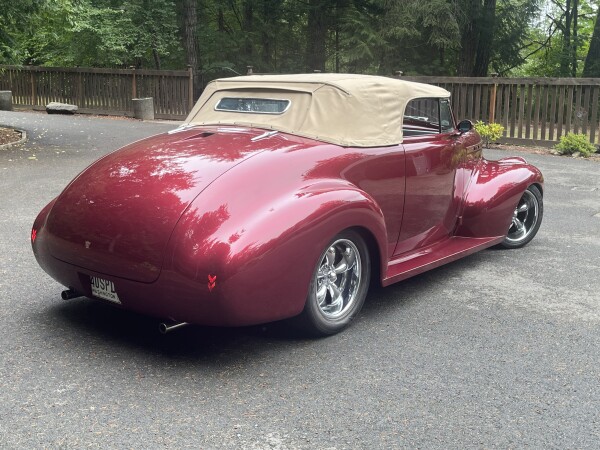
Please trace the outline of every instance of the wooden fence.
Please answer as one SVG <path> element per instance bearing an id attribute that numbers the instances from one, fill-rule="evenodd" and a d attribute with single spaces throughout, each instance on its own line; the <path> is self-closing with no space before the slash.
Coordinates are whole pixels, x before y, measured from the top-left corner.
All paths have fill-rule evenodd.
<path id="1" fill-rule="evenodd" d="M 505 129 L 502 142 L 551 146 L 569 131 L 586 134 L 592 143 L 600 143 L 600 78 L 509 78 L 407 77 L 401 79 L 438 85 L 451 92 L 453 108 L 457 118 L 501 123 Z M 14 105 L 42 110 L 48 102 L 55 101 L 76 104 L 82 113 L 114 114 L 131 116 L 133 112 L 131 98 L 154 97 L 155 118 L 184 119 L 194 105 L 192 70 L 168 71 L 124 69 L 66 68 L 56 68 L 29 66 L 0 66 L 0 90 L 12 90 Z"/>
<path id="2" fill-rule="evenodd" d="M 600 78 L 471 78 L 449 77 L 406 77 L 401 79 L 438 85 L 451 92 L 453 108 L 457 119 L 467 119 L 501 123 L 505 129 L 501 142 L 521 144 L 552 146 L 567 132 L 584 133 L 592 143 L 600 143 Z"/>
<path id="3" fill-rule="evenodd" d="M 84 113 L 107 114 L 133 116 L 132 98 L 154 97 L 155 118 L 172 119 L 184 119 L 193 106 L 193 80 L 191 70 L 154 70 L 79 68 L 60 68 L 29 66 L 0 66 L 0 90 L 11 90 L 14 105 L 36 109 L 44 109 L 46 104 L 54 101 L 78 105 L 78 111 Z"/>

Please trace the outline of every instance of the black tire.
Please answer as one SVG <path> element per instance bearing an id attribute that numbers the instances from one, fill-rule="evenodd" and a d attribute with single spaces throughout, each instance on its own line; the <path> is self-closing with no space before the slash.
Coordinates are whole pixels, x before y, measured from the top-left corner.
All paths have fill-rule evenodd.
<path id="1" fill-rule="evenodd" d="M 505 248 L 511 249 L 523 247 L 531 241 L 537 233 L 541 224 L 543 216 L 543 198 L 540 190 L 536 185 L 531 185 L 524 192 L 513 214 L 513 218 L 506 237 L 500 245 Z"/>
<path id="2" fill-rule="evenodd" d="M 317 262 L 309 287 L 309 291 L 304 309 L 300 315 L 294 319 L 294 324 L 304 334 L 312 336 L 326 336 L 336 334 L 348 326 L 360 311 L 364 303 L 370 282 L 371 266 L 368 248 L 360 234 L 352 230 L 346 230 L 333 238 L 323 251 Z"/>

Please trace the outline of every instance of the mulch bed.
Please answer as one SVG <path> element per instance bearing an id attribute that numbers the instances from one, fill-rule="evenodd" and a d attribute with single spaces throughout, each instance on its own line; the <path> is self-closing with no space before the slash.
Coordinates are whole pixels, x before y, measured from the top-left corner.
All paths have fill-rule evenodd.
<path id="1" fill-rule="evenodd" d="M 489 146 L 491 149 L 495 149 L 507 151 L 507 156 L 515 156 L 519 153 L 526 153 L 544 155 L 552 155 L 564 158 L 573 156 L 567 155 L 558 155 L 554 150 L 550 148 L 540 147 L 520 146 L 503 144 L 493 144 Z M 590 160 L 600 162 L 600 153 L 595 153 L 587 158 L 579 157 L 577 158 Z"/>
<path id="2" fill-rule="evenodd" d="M 21 134 L 19 131 L 9 128 L 4 128 L 0 127 L 0 145 L 7 144 L 19 141 L 21 138 Z"/>

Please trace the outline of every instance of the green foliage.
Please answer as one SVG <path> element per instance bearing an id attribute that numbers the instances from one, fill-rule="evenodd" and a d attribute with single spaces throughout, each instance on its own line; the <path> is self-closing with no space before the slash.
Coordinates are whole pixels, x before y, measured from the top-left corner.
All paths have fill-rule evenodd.
<path id="1" fill-rule="evenodd" d="M 446 75 L 454 73 L 454 66 L 456 59 L 456 53 L 460 50 L 461 24 L 461 16 L 455 4 L 446 0 L 421 1 L 417 0 L 408 0 L 401 2 L 388 2 L 382 1 L 383 12 L 379 20 L 379 30 L 386 44 L 381 47 L 381 58 L 379 73 L 390 74 L 397 70 L 401 70 L 407 75 Z"/>
<path id="2" fill-rule="evenodd" d="M 493 46 L 491 65 L 494 72 L 502 74 L 514 67 L 520 66 L 526 62 L 525 54 L 520 51 L 529 43 L 531 24 L 539 13 L 539 0 L 515 0 L 511 1 L 498 1 L 495 31 Z"/>
<path id="3" fill-rule="evenodd" d="M 476 130 L 484 140 L 486 148 L 489 148 L 489 143 L 494 142 L 499 139 L 502 135 L 504 128 L 501 124 L 495 123 L 491 123 L 487 124 L 482 121 L 477 121 L 474 125 Z"/>
<path id="4" fill-rule="evenodd" d="M 314 69 L 316 62 L 327 71 L 391 74 L 400 69 L 407 75 L 447 75 L 498 72 L 504 75 L 557 76 L 564 68 L 563 28 L 565 0 L 211 0 L 0 0 L 0 63 L 70 66 L 183 68 L 188 60 L 197 67 L 205 82 L 214 77 L 246 72 L 246 66 L 251 65 L 256 72 L 301 72 Z M 578 33 L 574 43 L 579 73 L 583 68 L 598 11 L 597 0 L 578 0 Z M 194 4 L 197 18 L 195 28 L 196 39 L 186 40 L 186 17 L 191 18 Z M 186 52 L 197 47 L 196 58 L 189 58 Z M 587 66 L 593 67 L 594 57 Z"/>
<path id="5" fill-rule="evenodd" d="M 132 65 L 140 67 L 160 66 L 161 57 L 167 57 L 178 48 L 176 9 L 173 0 L 47 0 L 34 16 L 29 17 L 29 24 L 36 32 L 20 36 L 21 52 L 25 57 L 23 62 L 39 65 L 66 66 L 124 67 Z"/>
<path id="6" fill-rule="evenodd" d="M 519 58 L 524 62 L 520 65 L 513 64 L 513 69 L 505 71 L 512 76 L 533 76 L 566 77 L 572 75 L 572 69 L 573 51 L 577 65 L 576 75 L 581 77 L 584 67 L 584 62 L 588 53 L 599 6 L 596 0 L 578 0 L 578 11 L 577 36 L 569 49 L 564 49 L 565 22 L 565 0 L 555 0 L 551 2 L 546 1 L 546 15 L 533 22 L 533 26 L 527 26 L 528 37 L 519 51 Z M 562 64 L 565 59 L 568 63 L 566 69 Z"/>
<path id="7" fill-rule="evenodd" d="M 19 64 L 25 55 L 19 44 L 21 35 L 34 33 L 31 23 L 31 17 L 35 16 L 44 2 L 44 0 L 0 0 L 0 64 Z"/>
<path id="8" fill-rule="evenodd" d="M 599 5 L 597 12 L 595 25 L 593 29 L 588 51 L 585 62 L 583 73 L 583 77 L 600 77 L 600 7 Z"/>
<path id="9" fill-rule="evenodd" d="M 569 132 L 565 136 L 561 136 L 559 143 L 555 145 L 555 149 L 562 154 L 569 154 L 580 153 L 581 156 L 588 157 L 596 152 L 596 147 L 590 143 L 588 138 L 586 135 Z"/>

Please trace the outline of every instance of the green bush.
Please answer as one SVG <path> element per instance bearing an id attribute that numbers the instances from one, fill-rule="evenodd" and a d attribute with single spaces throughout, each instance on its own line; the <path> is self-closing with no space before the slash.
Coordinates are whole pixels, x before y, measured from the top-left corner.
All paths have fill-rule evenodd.
<path id="1" fill-rule="evenodd" d="M 489 148 L 489 143 L 495 141 L 501 137 L 504 130 L 504 128 L 502 125 L 495 123 L 486 124 L 482 121 L 477 121 L 474 126 L 476 130 L 484 140 L 486 148 Z"/>
<path id="2" fill-rule="evenodd" d="M 588 157 L 596 151 L 595 146 L 589 142 L 587 135 L 571 133 L 570 132 L 560 138 L 560 142 L 553 147 L 561 154 L 573 154 L 579 152 L 583 157 Z"/>

